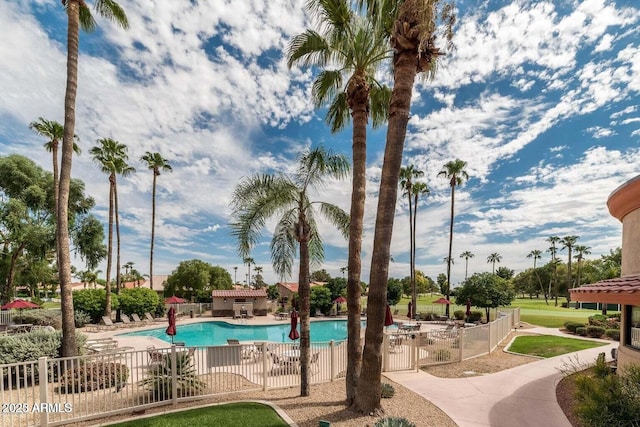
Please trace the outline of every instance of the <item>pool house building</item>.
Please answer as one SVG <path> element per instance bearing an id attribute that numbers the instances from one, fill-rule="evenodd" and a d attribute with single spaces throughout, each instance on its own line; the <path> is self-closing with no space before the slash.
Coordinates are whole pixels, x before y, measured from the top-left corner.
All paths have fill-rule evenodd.
<path id="1" fill-rule="evenodd" d="M 253 316 L 267 316 L 267 294 L 265 289 L 257 289 L 255 290 L 245 289 L 239 290 L 212 290 L 212 317 L 234 317 L 236 312 L 240 311 L 244 314 L 252 313 Z"/>

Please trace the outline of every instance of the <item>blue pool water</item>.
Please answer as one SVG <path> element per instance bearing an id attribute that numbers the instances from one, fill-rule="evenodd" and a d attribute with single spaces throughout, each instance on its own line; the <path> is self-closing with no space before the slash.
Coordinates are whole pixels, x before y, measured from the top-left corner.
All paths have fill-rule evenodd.
<path id="1" fill-rule="evenodd" d="M 177 326 L 177 333 L 174 339 L 176 341 L 185 342 L 187 346 L 204 346 L 227 345 L 227 338 L 235 338 L 241 341 L 291 342 L 288 337 L 290 326 L 289 322 L 275 325 L 237 325 L 224 322 L 203 322 Z M 330 320 L 326 321 L 311 322 L 311 342 L 327 342 L 333 340 L 338 341 L 347 339 L 347 320 Z M 122 334 L 119 336 L 149 336 L 158 338 L 167 342 L 171 342 L 171 337 L 165 333 L 166 326 L 159 328 Z"/>

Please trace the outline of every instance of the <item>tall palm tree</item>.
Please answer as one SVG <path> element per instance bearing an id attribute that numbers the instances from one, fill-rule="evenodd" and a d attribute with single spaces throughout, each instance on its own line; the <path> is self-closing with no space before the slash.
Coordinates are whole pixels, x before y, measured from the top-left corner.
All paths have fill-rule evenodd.
<path id="1" fill-rule="evenodd" d="M 475 255 L 470 251 L 464 251 L 464 252 L 460 254 L 460 258 L 464 258 L 465 260 L 465 280 L 467 279 L 468 275 L 468 263 L 469 259 L 474 257 Z"/>
<path id="2" fill-rule="evenodd" d="M 551 243 L 551 247 L 547 251 L 551 254 L 553 266 L 553 277 L 552 275 L 553 283 L 553 287 L 555 295 L 555 306 L 559 305 L 558 304 L 558 298 L 557 275 L 557 248 L 556 244 L 560 242 L 560 237 L 553 235 L 545 240 Z M 551 280 L 549 286 L 549 294 L 551 294 Z"/>
<path id="3" fill-rule="evenodd" d="M 469 176 L 465 169 L 468 163 L 457 158 L 455 161 L 448 161 L 438 175 L 448 179 L 451 190 L 450 226 L 449 229 L 449 245 L 447 269 L 447 293 L 446 298 L 450 300 L 450 280 L 451 272 L 452 250 L 453 234 L 454 216 L 455 194 L 455 188 L 463 184 L 467 180 L 469 179 Z M 449 305 L 446 305 L 446 315 L 449 316 Z"/>
<path id="4" fill-rule="evenodd" d="M 135 170 L 125 162 L 128 158 L 126 145 L 120 143 L 110 138 L 104 138 L 96 141 L 101 145 L 90 148 L 90 153 L 95 163 L 100 167 L 102 172 L 108 174 L 109 186 L 109 213 L 108 236 L 107 264 L 106 279 L 106 299 L 105 316 L 111 316 L 111 272 L 113 252 L 113 233 L 114 217 L 116 223 L 117 245 L 116 286 L 116 293 L 119 293 L 120 277 L 120 249 L 119 226 L 117 196 L 117 175 L 127 176 Z"/>
<path id="5" fill-rule="evenodd" d="M 347 273 L 348 267 L 341 267 L 340 270 L 343 276 L 343 280 L 344 279 L 344 275 L 346 271 Z"/>
<path id="6" fill-rule="evenodd" d="M 152 196 L 152 219 L 151 230 L 150 253 L 149 280 L 150 278 L 150 289 L 153 289 L 153 260 L 154 252 L 155 230 L 156 206 L 156 195 L 157 177 L 161 175 L 161 172 L 171 172 L 172 168 L 166 159 L 162 157 L 160 153 L 152 153 L 148 151 L 141 157 L 141 161 L 146 163 L 149 170 L 153 171 Z"/>
<path id="7" fill-rule="evenodd" d="M 492 263 L 492 273 L 495 274 L 495 264 L 500 262 L 502 258 L 502 256 L 498 253 L 491 253 L 487 258 L 487 263 Z"/>
<path id="8" fill-rule="evenodd" d="M 243 260 L 246 265 L 247 263 L 248 272 L 246 276 L 246 285 L 250 287 L 251 271 L 251 265 L 254 264 L 254 259 L 250 257 L 245 257 Z"/>
<path id="9" fill-rule="evenodd" d="M 348 325 L 346 388 L 347 402 L 352 403 L 361 366 L 360 297 L 361 251 L 366 190 L 366 131 L 370 113 L 375 128 L 386 121 L 390 90 L 375 79 L 375 74 L 381 63 L 390 57 L 390 50 L 381 28 L 373 25 L 374 21 L 363 18 L 352 11 L 348 0 L 308 0 L 306 8 L 318 25 L 319 31 L 308 29 L 293 39 L 288 51 L 288 65 L 299 64 L 316 67 L 321 70 L 313 83 L 312 96 L 317 107 L 328 107 L 325 120 L 331 127 L 332 132 L 341 131 L 347 126 L 351 115 L 352 124 L 353 171 L 350 215 L 351 219 L 349 237 L 347 293 Z"/>
<path id="10" fill-rule="evenodd" d="M 577 283 L 576 287 L 581 287 L 581 266 L 584 256 L 590 254 L 591 247 L 583 245 L 577 245 L 573 248 L 576 252 L 576 255 L 574 256 L 576 259 L 578 267 L 577 274 Z"/>
<path id="11" fill-rule="evenodd" d="M 409 209 L 410 253 L 410 282 L 412 293 L 412 310 L 415 312 L 417 300 L 415 276 L 415 233 L 416 235 L 415 226 L 416 208 L 418 196 L 418 192 L 422 191 L 427 188 L 425 183 L 423 188 L 419 184 L 423 183 L 413 182 L 424 175 L 423 171 L 419 170 L 413 165 L 409 165 L 400 169 L 400 176 L 399 183 L 400 187 L 403 191 L 403 195 L 407 195 Z M 414 186 L 418 185 L 418 191 L 414 193 Z M 411 314 L 413 319 L 413 313 L 409 313 Z"/>
<path id="12" fill-rule="evenodd" d="M 64 105 L 65 118 L 59 181 L 57 223 L 57 239 L 58 267 L 60 285 L 62 320 L 62 357 L 75 356 L 77 353 L 71 284 L 71 262 L 69 240 L 68 207 L 70 188 L 72 160 L 75 130 L 75 113 L 78 73 L 79 39 L 79 30 L 81 26 L 84 31 L 92 31 L 96 25 L 86 1 L 82 0 L 62 0 L 62 4 L 65 8 L 68 18 L 67 43 L 67 66 L 66 87 Z M 128 28 L 128 21 L 124 11 L 115 0 L 95 0 L 96 11 L 102 16 L 114 22 L 123 28 Z"/>
<path id="13" fill-rule="evenodd" d="M 572 251 L 575 244 L 579 236 L 570 235 L 559 239 L 562 244 L 561 250 L 567 249 L 568 253 L 567 274 L 567 289 L 573 288 L 572 267 Z M 567 290 L 567 295 L 570 295 Z"/>
<path id="14" fill-rule="evenodd" d="M 238 267 L 236 266 L 232 267 L 234 268 L 234 286 L 237 285 L 237 271 Z"/>
<path id="15" fill-rule="evenodd" d="M 353 409 L 361 413 L 370 413 L 380 409 L 382 348 L 391 242 L 397 197 L 398 184 L 413 88 L 416 76 L 421 72 L 433 78 L 436 71 L 436 60 L 442 53 L 435 45 L 435 34 L 440 31 L 439 24 L 444 23 L 444 39 L 451 42 L 455 18 L 453 4 L 444 4 L 439 0 L 358 0 L 358 4 L 367 6 L 369 16 L 382 24 L 388 34 L 393 52 L 393 66 L 394 84 L 390 102 L 384 159 L 381 172 L 371 265 L 367 309 L 367 324 L 362 362 L 363 375 L 359 378 Z"/>
<path id="16" fill-rule="evenodd" d="M 541 259 L 542 255 L 542 251 L 537 249 L 535 249 L 530 252 L 527 256 L 527 258 L 533 258 L 533 269 L 539 283 L 539 285 L 544 296 L 546 305 L 548 305 L 548 299 L 547 294 L 542 283 L 539 275 L 536 268 L 536 263 L 538 259 Z"/>
<path id="17" fill-rule="evenodd" d="M 320 147 L 302 153 L 298 161 L 298 169 L 293 177 L 281 175 L 258 175 L 243 179 L 234 190 L 232 198 L 232 234 L 238 238 L 240 255 L 246 258 L 252 247 L 258 244 L 266 220 L 274 216 L 280 216 L 271 241 L 271 254 L 274 270 L 281 277 L 291 276 L 295 256 L 296 244 L 299 249 L 299 274 L 298 278 L 300 313 L 300 354 L 301 396 L 309 396 L 310 328 L 310 264 L 317 264 L 323 259 L 324 253 L 322 243 L 317 228 L 316 215 L 320 214 L 337 227 L 347 239 L 349 224 L 349 218 L 346 212 L 331 203 L 311 201 L 309 191 L 321 189 L 325 181 L 330 178 L 343 179 L 349 174 L 349 163 L 344 156 L 334 154 Z M 316 204 L 320 207 L 317 211 L 313 208 Z"/>

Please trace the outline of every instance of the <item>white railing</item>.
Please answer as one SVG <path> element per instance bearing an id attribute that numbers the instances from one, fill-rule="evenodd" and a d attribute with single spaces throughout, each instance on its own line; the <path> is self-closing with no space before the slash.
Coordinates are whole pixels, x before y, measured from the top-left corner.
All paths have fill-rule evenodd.
<path id="1" fill-rule="evenodd" d="M 4 427 L 53 426 L 87 421 L 93 419 L 222 394 L 293 387 L 300 384 L 300 351 L 297 344 L 261 343 L 211 347 L 176 347 L 138 351 L 107 351 L 94 355 L 55 359 L 42 358 L 37 361 L 1 365 L 0 400 L 3 412 L 0 424 Z M 310 352 L 309 378 L 311 384 L 331 381 L 344 376 L 346 369 L 346 342 L 313 343 Z"/>
<path id="2" fill-rule="evenodd" d="M 0 313 L 0 325 L 8 325 L 12 323 L 12 310 L 1 310 Z"/>

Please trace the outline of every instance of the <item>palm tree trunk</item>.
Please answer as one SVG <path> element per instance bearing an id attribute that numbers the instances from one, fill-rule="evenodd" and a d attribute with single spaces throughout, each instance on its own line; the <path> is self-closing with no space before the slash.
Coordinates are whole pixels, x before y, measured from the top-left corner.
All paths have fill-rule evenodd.
<path id="1" fill-rule="evenodd" d="M 368 86 L 364 86 L 358 94 L 361 101 L 352 107 L 353 135 L 352 141 L 353 161 L 353 170 L 349 233 L 347 295 L 348 325 L 347 352 L 346 393 L 347 405 L 351 405 L 354 400 L 358 381 L 362 365 L 362 353 L 361 330 L 360 302 L 361 292 L 360 282 L 361 270 L 361 252 L 366 191 L 366 129 L 368 117 L 367 110 L 369 95 Z M 360 93 L 366 91 L 366 95 Z"/>
<path id="2" fill-rule="evenodd" d="M 451 207 L 450 216 L 449 239 L 449 247 L 447 265 L 447 290 L 446 299 L 450 301 L 450 285 L 452 253 L 453 228 L 454 218 L 455 191 L 455 183 L 452 177 L 451 194 Z M 448 318 L 450 314 L 449 304 L 446 304 L 445 313 Z"/>
<path id="3" fill-rule="evenodd" d="M 384 322 L 387 298 L 387 286 L 391 243 L 399 177 L 410 107 L 413 85 L 417 71 L 417 49 L 405 49 L 398 47 L 394 56 L 394 86 L 390 106 L 384 159 L 381 176 L 370 275 L 370 286 L 367 309 L 367 323 L 362 368 L 353 407 L 356 411 L 367 414 L 380 411 L 382 346 Z M 401 9 L 396 28 L 404 28 L 404 19 L 409 20 Z M 400 8 L 405 7 L 406 1 Z"/>
<path id="4" fill-rule="evenodd" d="M 153 260 L 154 250 L 155 228 L 156 204 L 156 193 L 157 175 L 154 171 L 153 179 L 152 198 L 152 226 L 151 233 L 150 256 L 150 264 L 149 271 L 150 285 L 150 289 L 153 289 Z"/>
<path id="5" fill-rule="evenodd" d="M 298 290 L 300 313 L 300 367 L 301 383 L 300 396 L 309 396 L 310 392 L 309 375 L 310 349 L 310 278 L 309 265 L 310 261 L 308 244 L 310 236 L 310 228 L 306 221 L 304 214 L 301 209 L 299 216 L 299 221 L 296 227 L 298 231 L 297 235 L 297 239 L 299 243 L 300 257 Z"/>
<path id="6" fill-rule="evenodd" d="M 65 96 L 65 107 L 64 130 L 58 198 L 57 215 L 57 245 L 58 265 L 61 299 L 62 323 L 62 357 L 68 357 L 76 356 L 77 352 L 71 283 L 71 268 L 68 217 L 68 209 L 75 124 L 75 109 L 77 89 L 77 76 L 79 33 L 79 0 L 67 0 L 68 25 L 67 38 L 67 76 Z"/>
<path id="7" fill-rule="evenodd" d="M 417 228 L 416 230 L 417 219 L 418 194 L 415 194 L 414 197 L 412 225 L 411 236 L 411 263 L 412 297 L 412 319 L 415 318 L 415 314 L 417 313 L 417 300 L 416 277 L 415 269 L 416 267 L 416 236 Z"/>
<path id="8" fill-rule="evenodd" d="M 109 177 L 109 213 L 108 236 L 108 249 L 107 260 L 106 283 L 105 289 L 106 293 L 106 297 L 105 316 L 111 317 L 111 272 L 112 266 L 113 244 L 113 227 L 114 205 L 114 182 L 111 175 Z"/>
<path id="9" fill-rule="evenodd" d="M 119 221 L 118 206 L 117 183 L 114 174 L 114 211 L 116 230 L 116 248 L 117 246 L 116 255 L 116 295 L 120 295 L 121 279 L 121 262 L 120 251 L 121 245 L 120 234 Z M 121 310 L 118 305 L 116 313 L 116 322 L 121 322 Z"/>

